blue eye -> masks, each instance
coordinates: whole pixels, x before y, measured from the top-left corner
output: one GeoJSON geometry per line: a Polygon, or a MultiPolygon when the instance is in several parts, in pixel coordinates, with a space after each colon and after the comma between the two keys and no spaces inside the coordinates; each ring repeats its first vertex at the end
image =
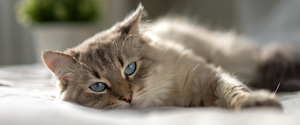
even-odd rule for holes
{"type": "Polygon", "coordinates": [[[134,73],[136,69],[136,63],[134,62],[130,64],[126,67],[126,68],[124,72],[126,76],[127,75],[130,75],[134,73]]]}
{"type": "Polygon", "coordinates": [[[106,88],[106,84],[104,83],[99,82],[92,84],[90,87],[90,89],[96,92],[101,92],[105,90],[106,88]]]}

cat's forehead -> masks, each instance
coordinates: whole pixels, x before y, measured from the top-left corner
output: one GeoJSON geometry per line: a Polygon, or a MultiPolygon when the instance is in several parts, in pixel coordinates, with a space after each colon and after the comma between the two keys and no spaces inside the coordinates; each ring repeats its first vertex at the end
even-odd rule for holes
{"type": "Polygon", "coordinates": [[[124,37],[117,33],[113,33],[109,34],[104,32],[105,33],[99,33],[83,42],[83,43],[69,50],[68,53],[75,56],[79,58],[79,56],[87,54],[95,54],[95,52],[101,52],[99,53],[106,52],[113,52],[113,51],[118,49],[118,48],[117,44],[124,39],[124,37]]]}
{"type": "Polygon", "coordinates": [[[123,64],[127,62],[134,61],[139,58],[140,58],[141,54],[141,52],[140,52],[143,48],[139,41],[139,37],[133,36],[126,36],[122,35],[119,33],[100,33],[89,39],[80,45],[74,48],[69,50],[68,53],[72,55],[77,59],[80,61],[85,63],[93,67],[101,68],[101,70],[109,69],[113,68],[115,64],[121,62],[119,63],[123,64]]]}
{"type": "Polygon", "coordinates": [[[142,43],[140,41],[140,37],[136,35],[125,35],[118,32],[103,32],[97,34],[93,37],[89,39],[74,49],[72,50],[78,51],[82,54],[93,55],[97,54],[99,56],[106,56],[107,58],[107,55],[112,56],[110,55],[119,56],[131,57],[135,55],[136,52],[142,49],[136,49],[142,47],[142,43]]]}

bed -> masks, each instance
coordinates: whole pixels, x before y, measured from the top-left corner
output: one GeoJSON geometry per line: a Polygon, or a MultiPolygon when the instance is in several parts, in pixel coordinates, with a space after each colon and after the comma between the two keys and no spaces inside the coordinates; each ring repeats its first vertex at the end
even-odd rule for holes
{"type": "Polygon", "coordinates": [[[0,124],[3,125],[56,125],[60,124],[85,125],[87,124],[92,125],[112,125],[116,124],[129,125],[157,125],[155,124],[188,125],[198,124],[207,125],[288,125],[300,125],[300,92],[286,93],[277,93],[278,98],[284,107],[283,111],[279,111],[274,109],[262,108],[244,110],[239,112],[213,107],[202,108],[160,107],[135,110],[98,110],[84,107],[66,102],[57,101],[55,98],[56,91],[54,86],[51,73],[41,64],[35,64],[31,65],[25,65],[0,67],[0,124]]]}

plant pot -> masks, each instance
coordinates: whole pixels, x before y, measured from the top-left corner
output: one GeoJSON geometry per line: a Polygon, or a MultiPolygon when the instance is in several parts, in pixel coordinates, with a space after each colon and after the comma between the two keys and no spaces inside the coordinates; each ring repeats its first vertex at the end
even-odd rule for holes
{"type": "Polygon", "coordinates": [[[41,54],[41,50],[46,50],[63,51],[76,46],[81,43],[88,38],[95,34],[95,28],[91,25],[86,24],[68,23],[44,23],[46,24],[41,24],[33,28],[33,34],[35,39],[35,43],[36,45],[39,58],[41,54]]]}

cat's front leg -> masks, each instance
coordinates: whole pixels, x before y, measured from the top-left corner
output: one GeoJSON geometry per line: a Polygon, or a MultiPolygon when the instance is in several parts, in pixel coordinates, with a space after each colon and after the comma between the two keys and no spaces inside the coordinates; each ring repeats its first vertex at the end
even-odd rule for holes
{"type": "Polygon", "coordinates": [[[262,90],[256,91],[252,91],[246,86],[236,79],[229,75],[225,73],[223,74],[218,75],[219,80],[217,80],[217,84],[215,86],[215,94],[217,95],[218,99],[215,103],[219,106],[226,106],[227,108],[231,108],[237,110],[253,107],[270,107],[275,108],[282,109],[282,107],[280,103],[275,99],[275,94],[273,94],[267,91],[262,90]]]}

